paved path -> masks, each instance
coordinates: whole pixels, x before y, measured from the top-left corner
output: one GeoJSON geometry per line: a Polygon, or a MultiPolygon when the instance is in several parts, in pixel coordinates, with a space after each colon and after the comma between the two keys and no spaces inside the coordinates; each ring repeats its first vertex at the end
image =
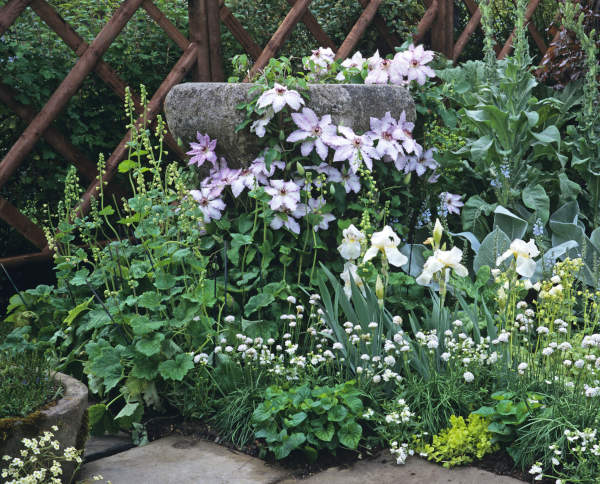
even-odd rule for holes
{"type": "Polygon", "coordinates": [[[397,466],[389,454],[372,460],[359,461],[349,466],[332,468],[302,480],[295,479],[288,470],[269,465],[259,459],[229,449],[210,442],[174,435],[153,442],[143,447],[138,447],[85,464],[78,479],[91,479],[93,475],[99,474],[114,484],[301,484],[471,484],[522,484],[522,481],[507,477],[499,476],[474,468],[462,468],[449,471],[439,466],[414,457],[404,466],[397,466]]]}

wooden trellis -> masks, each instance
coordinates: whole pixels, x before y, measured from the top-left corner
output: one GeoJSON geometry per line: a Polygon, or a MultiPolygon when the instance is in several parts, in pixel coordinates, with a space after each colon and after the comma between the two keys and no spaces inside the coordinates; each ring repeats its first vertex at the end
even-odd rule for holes
{"type": "MultiPolygon", "coordinates": [[[[196,81],[220,81],[224,79],[220,46],[220,23],[224,24],[254,61],[250,76],[262,69],[279,50],[297,24],[302,21],[320,45],[330,48],[336,52],[336,59],[343,59],[350,54],[364,34],[369,25],[373,24],[390,49],[400,45],[400,40],[387,28],[385,20],[377,13],[382,0],[357,0],[364,9],[343,42],[338,47],[322,28],[309,10],[311,0],[288,0],[291,8],[264,48],[256,43],[222,0],[188,0],[190,38],[182,34],[150,0],[124,0],[94,40],[89,44],[64,20],[46,0],[9,0],[0,10],[0,37],[9,28],[26,8],[30,7],[80,58],[39,112],[16,101],[15,94],[9,86],[0,83],[0,100],[29,124],[0,163],[0,189],[11,178],[42,136],[66,160],[74,165],[89,183],[79,208],[83,214],[89,210],[91,198],[96,194],[101,183],[109,183],[113,180],[119,163],[125,156],[131,132],[127,132],[106,162],[106,171],[101,180],[98,176],[95,163],[83,156],[52,124],[71,98],[81,86],[85,78],[93,71],[120,97],[124,99],[126,84],[102,57],[136,11],[142,8],[182,51],[182,55],[149,101],[146,118],[152,121],[161,110],[166,94],[190,72],[196,81]]],[[[480,23],[481,14],[474,0],[464,0],[472,16],[465,29],[454,44],[454,0],[425,0],[427,9],[416,30],[413,41],[422,42],[429,31],[432,48],[456,60],[480,23]]],[[[0,198],[0,217],[39,249],[39,253],[0,259],[5,266],[46,259],[51,255],[41,227],[32,221],[7,200],[0,198]]],[[[531,0],[526,15],[529,30],[542,52],[546,49],[542,38],[529,21],[540,0],[531,0]]],[[[166,140],[170,148],[183,159],[183,153],[169,133],[166,140]]],[[[504,57],[509,52],[512,41],[512,34],[502,49],[498,49],[498,57],[504,57]]],[[[133,95],[134,101],[141,123],[142,116],[139,96],[133,95]]],[[[113,182],[111,188],[117,190],[113,182]]]]}

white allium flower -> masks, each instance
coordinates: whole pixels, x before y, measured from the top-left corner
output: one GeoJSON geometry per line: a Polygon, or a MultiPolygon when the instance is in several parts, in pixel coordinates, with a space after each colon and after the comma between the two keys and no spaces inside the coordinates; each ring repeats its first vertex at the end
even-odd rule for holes
{"type": "Polygon", "coordinates": [[[524,374],[524,371],[528,368],[528,364],[525,362],[521,362],[518,366],[518,370],[519,374],[524,374]]]}
{"type": "Polygon", "coordinates": [[[550,355],[554,352],[553,348],[549,347],[547,347],[542,350],[542,354],[545,356],[549,356],[550,355]]]}
{"type": "Polygon", "coordinates": [[[474,374],[468,371],[463,374],[463,376],[464,380],[468,383],[472,382],[474,379],[474,374]]]}
{"type": "Polygon", "coordinates": [[[235,317],[233,315],[229,315],[224,318],[225,323],[226,322],[229,323],[233,323],[235,321],[235,317]]]}
{"type": "Polygon", "coordinates": [[[384,358],[385,365],[391,366],[395,365],[396,361],[394,357],[390,355],[389,355],[384,358]]]}
{"type": "Polygon", "coordinates": [[[343,348],[343,347],[342,343],[338,342],[335,342],[332,346],[333,349],[336,350],[342,350],[343,348]]]}
{"type": "Polygon", "coordinates": [[[373,329],[379,328],[378,327],[378,323],[376,322],[371,322],[368,324],[368,328],[373,329]]]}
{"type": "Polygon", "coordinates": [[[440,355],[440,356],[443,361],[448,361],[450,359],[451,355],[449,352],[445,352],[440,355]]]}

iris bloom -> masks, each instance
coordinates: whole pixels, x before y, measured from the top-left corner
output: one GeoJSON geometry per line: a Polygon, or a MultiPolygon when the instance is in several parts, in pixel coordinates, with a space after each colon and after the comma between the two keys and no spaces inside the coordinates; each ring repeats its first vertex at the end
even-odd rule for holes
{"type": "Polygon", "coordinates": [[[436,273],[441,272],[445,283],[449,278],[451,268],[459,277],[465,277],[469,274],[467,268],[461,264],[462,258],[462,251],[455,247],[448,251],[436,249],[433,255],[429,257],[424,266],[422,274],[417,277],[416,282],[421,285],[429,285],[432,279],[436,273]]]}
{"type": "Polygon", "coordinates": [[[214,166],[217,161],[217,156],[215,151],[217,140],[211,140],[208,134],[203,135],[197,132],[197,139],[198,143],[193,142],[189,143],[192,149],[185,154],[192,156],[187,165],[195,164],[199,167],[203,165],[205,161],[210,161],[214,166]]]}
{"type": "Polygon", "coordinates": [[[396,267],[400,267],[408,262],[408,258],[403,254],[397,248],[400,243],[400,238],[396,235],[391,227],[386,225],[382,231],[374,233],[371,238],[371,247],[367,250],[362,262],[366,262],[377,256],[378,252],[382,252],[385,257],[390,264],[396,267]]]}
{"type": "Polygon", "coordinates": [[[342,243],[338,246],[338,250],[343,258],[349,260],[355,260],[360,256],[361,250],[361,243],[365,238],[364,234],[352,224],[349,227],[343,230],[343,236],[342,243]]]}
{"type": "Polygon", "coordinates": [[[280,111],[288,104],[293,110],[298,110],[302,104],[304,106],[304,100],[296,90],[290,90],[285,86],[275,83],[273,88],[266,91],[260,96],[257,102],[257,106],[260,108],[264,108],[271,106],[274,112],[276,113],[280,111]]]}
{"type": "Polygon", "coordinates": [[[288,136],[287,141],[292,142],[302,141],[301,148],[302,155],[306,157],[315,149],[319,157],[324,161],[328,153],[328,146],[325,144],[327,139],[336,136],[336,127],[331,124],[331,115],[326,115],[319,119],[312,109],[304,107],[301,113],[292,113],[291,115],[294,122],[300,129],[293,132],[288,136]]]}
{"type": "Polygon", "coordinates": [[[364,296],[365,294],[365,290],[364,283],[360,277],[357,272],[357,266],[351,262],[347,262],[344,266],[344,270],[340,276],[345,283],[344,287],[344,291],[347,297],[350,298],[352,293],[351,284],[351,278],[364,296]]]}
{"type": "Polygon", "coordinates": [[[505,260],[513,256],[516,262],[516,272],[522,276],[529,278],[533,276],[536,268],[536,262],[532,259],[538,256],[540,252],[533,239],[530,239],[528,243],[520,239],[514,239],[510,245],[509,249],[496,259],[496,265],[498,266],[505,260]]]}

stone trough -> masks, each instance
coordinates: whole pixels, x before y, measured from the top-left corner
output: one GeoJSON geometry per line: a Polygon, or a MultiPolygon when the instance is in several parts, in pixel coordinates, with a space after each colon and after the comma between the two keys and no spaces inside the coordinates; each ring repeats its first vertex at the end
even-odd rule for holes
{"type": "MultiPolygon", "coordinates": [[[[195,141],[197,131],[218,140],[217,151],[220,156],[225,156],[231,167],[247,166],[258,154],[257,137],[247,129],[236,132],[236,128],[244,119],[245,112],[235,108],[241,103],[248,102],[261,91],[250,92],[254,85],[238,83],[185,83],[173,87],[166,97],[164,108],[169,129],[175,138],[180,138],[187,149],[191,141],[195,141]]],[[[330,113],[333,123],[350,127],[360,134],[370,129],[370,117],[381,118],[389,111],[396,120],[404,110],[408,121],[414,121],[416,114],[414,102],[409,92],[404,87],[389,85],[334,84],[311,84],[308,88],[309,100],[306,104],[320,116],[330,113]]]]}

